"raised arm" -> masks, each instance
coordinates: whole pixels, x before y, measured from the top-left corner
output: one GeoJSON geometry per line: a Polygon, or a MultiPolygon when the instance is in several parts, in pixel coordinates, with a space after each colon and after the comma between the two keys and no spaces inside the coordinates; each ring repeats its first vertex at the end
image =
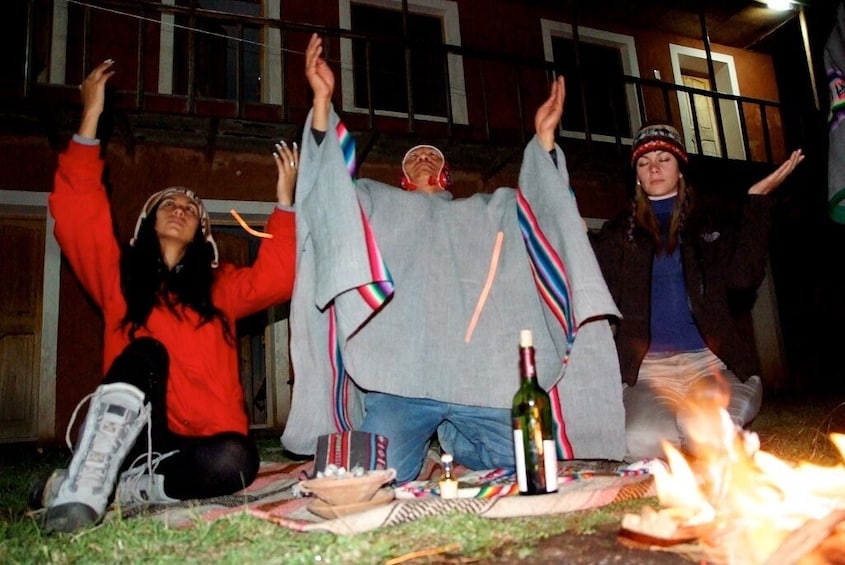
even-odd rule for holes
{"type": "Polygon", "coordinates": [[[804,156],[801,149],[797,149],[791,153],[790,157],[773,172],[761,180],[756,183],[748,190],[748,194],[764,195],[770,193],[782,184],[782,183],[804,158],[804,156]]]}
{"type": "Polygon", "coordinates": [[[565,86],[563,77],[559,76],[552,84],[550,94],[548,98],[538,109],[535,115],[535,131],[542,145],[548,152],[554,148],[555,134],[563,112],[563,105],[565,97],[565,86]]]}
{"type": "Polygon", "coordinates": [[[276,150],[273,154],[278,173],[276,192],[279,205],[286,206],[293,206],[294,191],[297,175],[297,171],[299,160],[299,153],[296,141],[291,148],[283,141],[276,145],[276,150]]]}
{"type": "Polygon", "coordinates": [[[98,122],[104,108],[105,88],[107,82],[115,72],[111,67],[114,63],[113,59],[108,59],[91,71],[80,86],[83,109],[78,135],[90,139],[96,139],[98,122]]]}
{"type": "Polygon", "coordinates": [[[305,61],[305,73],[314,95],[313,100],[313,110],[312,125],[313,129],[325,132],[328,128],[329,111],[335,83],[335,78],[333,72],[323,57],[322,38],[315,33],[311,36],[306,50],[305,61]]]}

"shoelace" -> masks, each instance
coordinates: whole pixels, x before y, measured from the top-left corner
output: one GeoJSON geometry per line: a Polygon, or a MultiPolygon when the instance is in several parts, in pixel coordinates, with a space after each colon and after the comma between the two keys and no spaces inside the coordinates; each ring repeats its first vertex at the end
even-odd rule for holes
{"type": "MultiPolygon", "coordinates": [[[[126,433],[128,423],[117,419],[105,420],[108,404],[101,404],[96,420],[96,429],[106,433],[105,437],[98,432],[93,435],[90,454],[81,465],[73,480],[70,484],[70,488],[76,490],[81,482],[92,485],[92,491],[98,492],[103,489],[110,456],[117,450],[120,441],[103,441],[107,438],[111,439],[126,433]]],[[[71,436],[71,431],[81,408],[95,396],[96,391],[85,396],[77,405],[67,426],[65,439],[70,452],[74,453],[71,436]]],[[[148,448],[147,452],[148,464],[152,467],[151,442],[152,437],[149,405],[143,405],[139,417],[146,421],[148,448]]]]}
{"type": "Polygon", "coordinates": [[[132,463],[129,468],[122,474],[119,482],[122,487],[118,493],[118,498],[125,502],[127,501],[138,502],[147,502],[149,498],[143,495],[149,492],[152,488],[153,477],[160,463],[178,452],[178,450],[174,450],[166,453],[154,452],[149,447],[147,453],[139,455],[132,463]],[[145,478],[147,481],[146,490],[142,488],[141,483],[145,478]],[[142,462],[146,458],[146,462],[142,462]]]}

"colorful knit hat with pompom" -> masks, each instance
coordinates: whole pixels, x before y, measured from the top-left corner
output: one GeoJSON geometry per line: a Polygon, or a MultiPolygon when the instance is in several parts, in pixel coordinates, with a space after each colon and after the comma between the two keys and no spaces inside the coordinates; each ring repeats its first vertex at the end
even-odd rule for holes
{"type": "Polygon", "coordinates": [[[631,155],[631,163],[633,167],[641,156],[652,151],[665,151],[673,154],[683,166],[688,164],[689,158],[678,130],[670,125],[662,123],[655,123],[641,127],[634,138],[631,155]]]}

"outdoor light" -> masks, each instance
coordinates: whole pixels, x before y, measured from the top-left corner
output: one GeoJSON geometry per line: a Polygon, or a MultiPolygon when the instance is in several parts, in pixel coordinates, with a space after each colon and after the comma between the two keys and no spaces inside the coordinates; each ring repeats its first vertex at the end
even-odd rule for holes
{"type": "Polygon", "coordinates": [[[774,10],[783,11],[791,9],[793,2],[790,0],[764,0],[764,2],[769,8],[774,10]]]}

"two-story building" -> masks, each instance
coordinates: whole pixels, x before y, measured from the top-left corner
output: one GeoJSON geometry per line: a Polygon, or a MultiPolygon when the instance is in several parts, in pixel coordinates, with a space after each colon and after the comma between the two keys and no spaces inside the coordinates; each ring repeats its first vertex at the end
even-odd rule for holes
{"type": "MultiPolygon", "coordinates": [[[[128,241],[140,207],[151,192],[172,184],[194,187],[209,207],[223,258],[248,263],[258,243],[232,220],[232,207],[259,226],[274,201],[275,166],[270,155],[277,140],[298,140],[310,103],[302,56],[310,33],[326,37],[326,55],[338,78],[334,105],[356,138],[360,175],[398,183],[400,158],[416,142],[442,147],[451,165],[457,197],[515,185],[523,147],[533,133],[533,115],[553,76],[564,74],[568,93],[559,135],[583,216],[593,228],[627,206],[631,176],[627,161],[632,135],[646,120],[669,119],[682,131],[702,193],[731,212],[749,185],[800,145],[809,157],[781,192],[770,272],[749,315],[740,311],[760,349],[767,391],[808,390],[843,375],[833,354],[844,330],[822,331],[825,322],[838,321],[844,307],[836,304],[836,281],[843,280],[833,252],[842,234],[825,215],[826,91],[820,51],[833,23],[835,1],[795,2],[783,12],[756,1],[726,0],[309,0],[8,0],[1,28],[7,37],[0,78],[0,258],[0,442],[60,439],[76,403],[100,382],[103,321],[60,256],[46,205],[58,154],[77,126],[81,107],[78,86],[89,70],[108,57],[117,60],[101,128],[118,238],[128,241]]],[[[239,323],[243,380],[254,429],[283,427],[294,379],[287,354],[286,304],[239,323]]]]}

